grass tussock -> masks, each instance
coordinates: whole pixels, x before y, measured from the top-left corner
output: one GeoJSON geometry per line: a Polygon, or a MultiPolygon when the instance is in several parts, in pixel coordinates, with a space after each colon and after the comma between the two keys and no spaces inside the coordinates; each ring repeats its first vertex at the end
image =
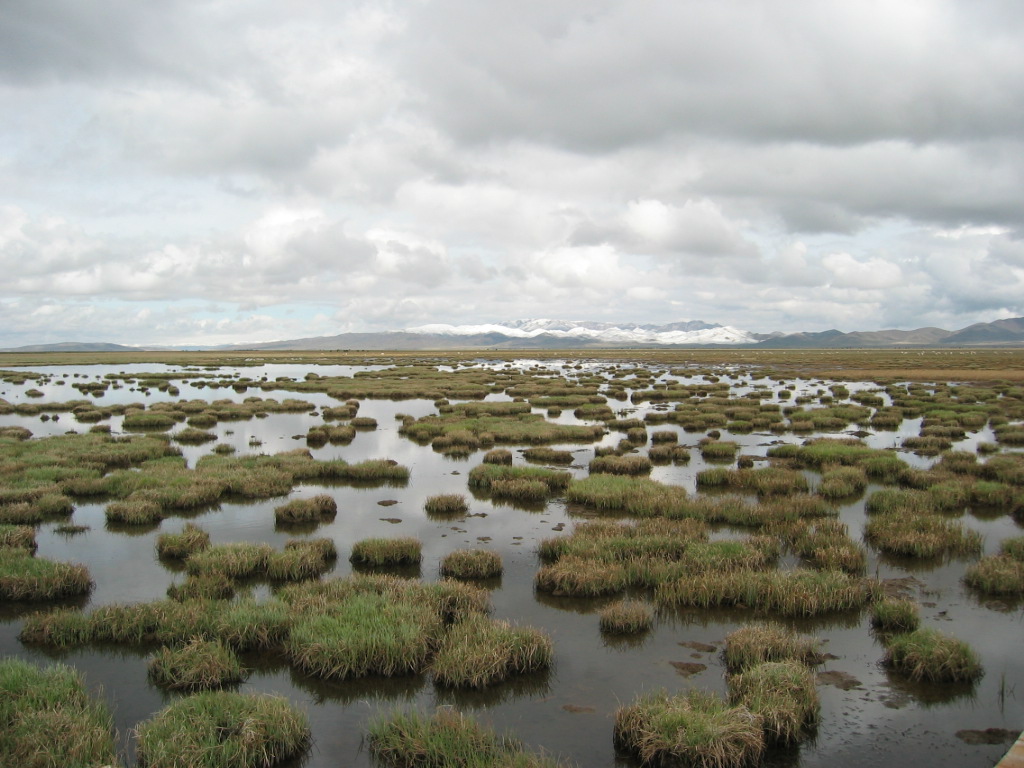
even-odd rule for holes
{"type": "Polygon", "coordinates": [[[982,537],[980,533],[967,529],[959,522],[947,519],[936,514],[925,514],[906,511],[898,511],[878,514],[869,519],[864,530],[865,541],[882,551],[898,555],[925,558],[978,554],[982,548],[982,537]]]}
{"type": "Polygon", "coordinates": [[[816,571],[799,569],[791,571],[737,571],[729,573],[701,573],[684,576],[661,584],[656,588],[655,599],[659,604],[669,606],[685,606],[705,608],[734,606],[751,608],[766,613],[784,616],[813,616],[862,608],[872,600],[878,590],[877,583],[838,571],[816,571]]]}
{"type": "Polygon", "coordinates": [[[485,453],[482,460],[484,464],[493,464],[510,466],[513,462],[513,453],[507,449],[492,449],[485,453]]]}
{"type": "Polygon", "coordinates": [[[206,549],[210,546],[210,536],[205,530],[192,523],[187,523],[179,533],[163,533],[158,536],[156,547],[158,556],[162,558],[183,560],[197,553],[206,549]]]}
{"type": "Polygon", "coordinates": [[[716,695],[696,690],[673,696],[663,691],[643,695],[630,705],[619,709],[615,714],[614,740],[617,747],[635,755],[643,765],[674,765],[697,766],[701,768],[739,768],[757,763],[765,748],[761,718],[744,706],[731,706],[716,695]]]}
{"type": "Polygon", "coordinates": [[[1024,560],[1005,554],[1000,554],[983,558],[968,567],[964,575],[964,583],[984,594],[993,595],[1024,595],[1024,560]]]}
{"type": "Polygon", "coordinates": [[[503,571],[503,565],[500,555],[494,551],[482,549],[461,549],[449,553],[440,562],[440,572],[443,577],[462,579],[484,579],[493,578],[501,575],[503,571]]]}
{"type": "Polygon", "coordinates": [[[310,730],[306,716],[295,708],[283,697],[244,694],[222,691],[207,691],[177,700],[137,728],[137,748],[140,764],[150,768],[178,768],[197,766],[204,768],[265,768],[305,751],[310,742],[310,730]]]}
{"type": "Polygon", "coordinates": [[[643,602],[631,600],[619,600],[607,606],[600,611],[599,618],[599,625],[601,632],[616,635],[630,635],[639,634],[647,631],[652,627],[654,617],[653,610],[643,602]]]}
{"type": "Polygon", "coordinates": [[[159,687],[174,690],[196,691],[213,689],[240,682],[245,679],[245,673],[235,653],[222,642],[196,638],[181,647],[173,648],[164,647],[149,659],[147,666],[149,679],[159,687]]]}
{"type": "Polygon", "coordinates": [[[370,538],[356,542],[353,546],[350,558],[351,563],[373,567],[411,565],[420,564],[422,557],[422,544],[420,540],[412,537],[397,537],[395,538],[370,538]]]}
{"type": "Polygon", "coordinates": [[[918,606],[916,602],[907,598],[886,597],[875,602],[872,607],[871,619],[872,625],[882,632],[893,633],[903,633],[915,631],[920,626],[920,615],[918,606]]]}
{"type": "Polygon", "coordinates": [[[763,663],[747,668],[744,672],[730,676],[728,680],[728,691],[730,704],[743,706],[760,717],[767,742],[787,744],[800,741],[819,720],[820,704],[812,671],[799,662],[790,660],[763,663]]]}
{"type": "Polygon", "coordinates": [[[216,572],[233,579],[239,579],[257,576],[265,573],[273,552],[271,545],[245,542],[235,542],[212,546],[194,554],[186,560],[186,571],[194,575],[216,572]]]}
{"type": "Polygon", "coordinates": [[[295,622],[286,644],[286,651],[293,665],[304,672],[322,678],[346,678],[370,675],[392,676],[417,673],[426,669],[436,637],[440,634],[441,619],[431,605],[425,602],[393,601],[385,594],[366,593],[353,595],[338,605],[329,613],[314,615],[295,622]]]}
{"type": "Polygon", "coordinates": [[[553,646],[547,635],[537,629],[526,627],[516,627],[505,621],[491,619],[480,614],[471,614],[448,628],[442,638],[431,665],[435,681],[444,686],[480,688],[499,683],[513,675],[538,671],[549,667],[553,656],[553,646]]]}
{"type": "Polygon", "coordinates": [[[469,510],[469,505],[464,495],[452,493],[450,494],[439,494],[427,498],[424,504],[424,510],[428,516],[444,518],[449,517],[458,517],[466,514],[469,510]]]}
{"type": "Polygon", "coordinates": [[[275,522],[282,524],[295,524],[328,522],[334,519],[337,513],[337,503],[333,496],[326,494],[318,494],[310,498],[294,499],[283,505],[275,508],[275,522]]]}
{"type": "Polygon", "coordinates": [[[511,487],[511,481],[522,481],[534,484],[543,484],[545,488],[545,495],[565,490],[573,479],[570,472],[530,466],[513,466],[486,463],[473,468],[469,473],[468,482],[469,487],[489,491],[493,494],[495,483],[499,484],[499,489],[511,487]]]}
{"type": "Polygon", "coordinates": [[[69,666],[59,665],[40,667],[18,659],[0,660],[0,721],[3,725],[0,734],[0,764],[21,768],[91,768],[95,766],[119,766],[113,733],[113,720],[104,701],[89,698],[80,674],[69,666]]]}
{"type": "Polygon", "coordinates": [[[37,549],[35,530],[34,526],[19,525],[0,524],[0,550],[7,549],[13,549],[24,550],[31,553],[37,549]]]}
{"type": "Polygon", "coordinates": [[[727,635],[725,649],[723,653],[727,668],[732,672],[739,672],[767,662],[794,661],[807,666],[816,666],[824,661],[820,649],[821,644],[818,639],[800,635],[794,631],[778,623],[762,623],[743,627],[727,635]]]}
{"type": "Polygon", "coordinates": [[[568,465],[573,463],[574,459],[573,453],[570,451],[554,449],[546,447],[532,447],[522,451],[523,457],[528,461],[540,463],[562,465],[568,465]]]}
{"type": "Polygon", "coordinates": [[[650,474],[653,465],[651,459],[647,456],[635,454],[627,455],[612,455],[596,456],[589,464],[589,473],[594,474],[605,473],[609,474],[637,476],[650,474]]]}
{"type": "Polygon", "coordinates": [[[974,680],[982,675],[983,670],[977,657],[968,644],[934,629],[925,627],[908,633],[897,635],[890,641],[885,657],[885,664],[914,680],[925,680],[933,682],[953,682],[974,680]]]}
{"type": "Polygon", "coordinates": [[[65,563],[35,557],[28,551],[20,549],[2,551],[0,558],[0,599],[14,601],[45,601],[87,594],[93,585],[87,569],[84,565],[65,563]]]}
{"type": "Polygon", "coordinates": [[[389,768],[452,768],[456,767],[477,768],[558,768],[559,763],[552,759],[525,751],[518,742],[484,727],[468,716],[454,710],[441,709],[429,716],[418,712],[396,713],[376,719],[370,725],[368,741],[370,753],[378,763],[389,768]]]}
{"type": "Polygon", "coordinates": [[[162,507],[158,502],[143,498],[131,498],[123,501],[111,502],[105,510],[105,515],[108,522],[124,525],[154,525],[164,519],[165,515],[162,507]]]}
{"type": "Polygon", "coordinates": [[[333,540],[326,538],[305,540],[292,540],[286,543],[284,551],[275,553],[271,557],[267,566],[267,575],[270,580],[293,582],[314,579],[331,570],[337,557],[337,550],[333,540]]]}

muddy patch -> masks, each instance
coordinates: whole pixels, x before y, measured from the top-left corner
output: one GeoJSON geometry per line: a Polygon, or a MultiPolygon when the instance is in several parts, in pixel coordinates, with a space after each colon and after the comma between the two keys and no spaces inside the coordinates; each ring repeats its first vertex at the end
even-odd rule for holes
{"type": "Polygon", "coordinates": [[[680,646],[692,649],[704,653],[712,653],[718,650],[717,646],[710,644],[697,641],[685,641],[678,643],[680,646]]]}
{"type": "Polygon", "coordinates": [[[862,685],[861,681],[849,673],[837,670],[829,670],[831,671],[819,672],[816,677],[818,683],[824,685],[830,685],[845,691],[860,687],[862,685]]]}
{"type": "Polygon", "coordinates": [[[999,728],[988,728],[983,730],[974,730],[966,729],[956,731],[955,735],[964,742],[972,745],[995,744],[1010,743],[1016,740],[1019,734],[1015,731],[999,728]]]}
{"type": "Polygon", "coordinates": [[[699,673],[707,669],[707,665],[699,663],[689,662],[673,661],[669,664],[675,669],[677,673],[687,678],[699,673]]]}

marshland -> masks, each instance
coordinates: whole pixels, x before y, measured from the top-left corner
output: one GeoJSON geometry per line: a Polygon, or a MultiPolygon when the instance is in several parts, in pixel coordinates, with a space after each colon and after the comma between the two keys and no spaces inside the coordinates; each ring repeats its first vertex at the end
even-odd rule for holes
{"type": "MultiPolygon", "coordinates": [[[[989,766],[1010,746],[998,737],[980,744],[964,732],[1019,732],[1024,717],[1024,352],[1007,350],[762,352],[665,350],[570,353],[365,353],[0,355],[0,654],[3,691],[50,677],[83,714],[83,764],[188,765],[186,751],[203,752],[203,730],[267,716],[265,753],[284,766],[409,765],[410,740],[442,754],[469,753],[492,764],[626,766],[677,758],[705,765],[897,765],[925,753],[940,766],[989,766]],[[713,734],[705,744],[681,743],[678,725],[692,721],[713,734]],[[676,725],[656,740],[649,723],[676,725]],[[175,735],[192,729],[195,745],[175,735]]],[[[0,756],[18,749],[0,737],[0,756]]]]}

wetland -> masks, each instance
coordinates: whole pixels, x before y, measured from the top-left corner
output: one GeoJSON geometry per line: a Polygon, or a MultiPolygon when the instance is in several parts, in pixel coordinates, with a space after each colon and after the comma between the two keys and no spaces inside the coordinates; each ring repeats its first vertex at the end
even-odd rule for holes
{"type": "Polygon", "coordinates": [[[124,765],[197,765],[178,734],[208,720],[216,744],[228,720],[267,710],[281,727],[265,734],[274,766],[412,765],[406,738],[438,739],[437,754],[495,755],[489,765],[633,766],[663,762],[778,766],[897,765],[925,754],[939,766],[992,766],[1024,725],[1024,352],[1008,350],[792,352],[625,350],[561,352],[0,355],[0,656],[11,668],[0,689],[55,674],[70,693],[114,738],[94,755],[124,765]],[[678,743],[653,725],[687,718],[721,729],[722,739],[704,747],[678,743]],[[1007,733],[1006,740],[963,738],[966,732],[1007,733]]]}

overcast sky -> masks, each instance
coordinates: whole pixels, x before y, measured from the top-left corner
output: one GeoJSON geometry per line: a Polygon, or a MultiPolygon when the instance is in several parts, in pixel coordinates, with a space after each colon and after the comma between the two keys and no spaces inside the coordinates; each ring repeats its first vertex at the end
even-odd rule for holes
{"type": "Polygon", "coordinates": [[[75,340],[135,344],[244,342],[402,328],[428,323],[481,323],[529,317],[651,323],[698,319],[753,331],[945,327],[1024,314],[1024,2],[979,0],[410,0],[406,1],[264,0],[3,0],[0,20],[0,346],[75,340]]]}

